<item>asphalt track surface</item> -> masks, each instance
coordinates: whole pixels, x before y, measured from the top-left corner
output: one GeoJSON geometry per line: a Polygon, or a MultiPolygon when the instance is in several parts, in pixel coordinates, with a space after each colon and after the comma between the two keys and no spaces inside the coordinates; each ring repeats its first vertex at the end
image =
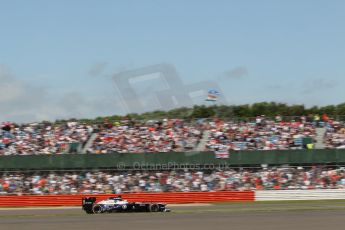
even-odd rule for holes
{"type": "Polygon", "coordinates": [[[284,202],[246,203],[222,204],[203,206],[182,206],[172,207],[172,213],[120,213],[93,215],[84,214],[80,208],[64,209],[65,208],[51,209],[0,209],[0,230],[38,230],[42,229],[47,230],[67,230],[72,229],[79,230],[120,229],[163,229],[170,230],[174,229],[189,230],[201,230],[205,229],[210,230],[222,229],[261,230],[275,229],[284,230],[304,230],[345,229],[345,201],[284,202]]]}

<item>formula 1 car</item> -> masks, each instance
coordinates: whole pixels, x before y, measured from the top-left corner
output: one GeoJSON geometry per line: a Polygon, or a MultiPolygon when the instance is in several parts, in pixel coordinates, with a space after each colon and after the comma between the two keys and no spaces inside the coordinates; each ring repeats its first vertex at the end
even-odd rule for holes
{"type": "Polygon", "coordinates": [[[170,212],[170,209],[166,209],[166,204],[158,203],[150,203],[130,202],[126,201],[128,200],[123,200],[121,196],[113,197],[97,202],[95,197],[88,197],[82,198],[82,209],[88,214],[113,213],[111,212],[170,212]]]}

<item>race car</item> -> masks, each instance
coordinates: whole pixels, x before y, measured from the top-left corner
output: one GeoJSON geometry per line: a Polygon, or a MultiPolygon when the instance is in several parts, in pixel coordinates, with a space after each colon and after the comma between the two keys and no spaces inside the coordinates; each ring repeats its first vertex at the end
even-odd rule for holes
{"type": "Polygon", "coordinates": [[[99,202],[96,202],[96,197],[86,197],[82,198],[82,209],[88,214],[113,213],[111,212],[170,212],[170,209],[166,209],[166,204],[160,203],[152,203],[130,202],[126,201],[128,200],[123,200],[121,196],[116,196],[118,197],[113,197],[103,200],[99,202]]]}

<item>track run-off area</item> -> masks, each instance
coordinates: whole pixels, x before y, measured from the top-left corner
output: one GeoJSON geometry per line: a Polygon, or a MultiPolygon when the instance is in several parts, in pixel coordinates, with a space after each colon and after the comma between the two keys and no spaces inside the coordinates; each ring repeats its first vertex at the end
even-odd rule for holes
{"type": "Polygon", "coordinates": [[[344,229],[345,217],[345,200],[329,200],[325,201],[287,201],[236,203],[203,204],[185,205],[169,205],[173,212],[167,213],[117,213],[94,215],[88,215],[83,212],[80,207],[34,208],[0,208],[0,230],[14,230],[18,229],[35,230],[43,229],[48,230],[74,229],[78,230],[99,229],[172,229],[188,229],[192,230],[215,229],[239,229],[243,230],[254,229],[258,230],[263,229],[297,230],[302,229],[311,229],[315,230],[328,229],[344,229]]]}

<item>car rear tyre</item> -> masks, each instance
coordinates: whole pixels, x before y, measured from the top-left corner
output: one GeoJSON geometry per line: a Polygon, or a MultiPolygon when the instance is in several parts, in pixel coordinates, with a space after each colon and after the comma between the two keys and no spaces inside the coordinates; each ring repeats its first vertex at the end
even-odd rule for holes
{"type": "Polygon", "coordinates": [[[101,206],[99,205],[95,205],[93,208],[93,213],[95,214],[99,214],[103,212],[101,211],[103,211],[101,206]]]}
{"type": "Polygon", "coordinates": [[[151,204],[149,207],[149,211],[152,212],[158,212],[159,210],[159,205],[157,204],[151,204]]]}

